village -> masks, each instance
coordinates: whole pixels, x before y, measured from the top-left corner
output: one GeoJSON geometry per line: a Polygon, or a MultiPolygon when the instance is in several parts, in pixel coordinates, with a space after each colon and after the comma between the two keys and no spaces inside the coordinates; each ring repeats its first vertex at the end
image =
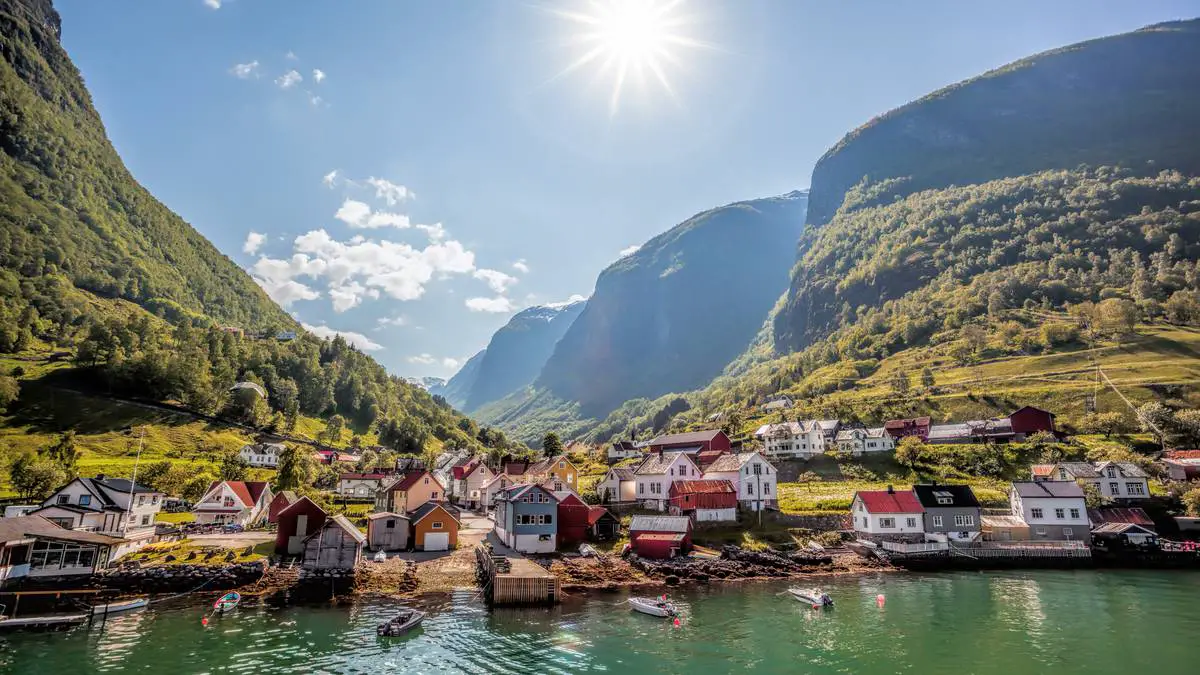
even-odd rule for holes
{"type": "MultiPolygon", "coordinates": [[[[1116,565],[1120,566],[1200,566],[1194,535],[1197,518],[1162,515],[1161,485],[1194,480],[1200,472],[1198,451],[1167,451],[1150,471],[1132,461],[1065,461],[1030,464],[1027,475],[1006,485],[1003,506],[980,499],[970,484],[932,480],[854,491],[848,510],[792,515],[780,510],[781,475],[829,453],[851,458],[898,455],[908,446],[983,443],[999,447],[1037,436],[1051,443],[1067,442],[1051,412],[1024,406],[1005,418],[938,425],[925,418],[890,420],[875,429],[841,424],[837,419],[765,423],[747,438],[733,439],[721,429],[666,434],[644,441],[619,441],[603,448],[603,458],[567,452],[540,459],[490,463],[485,456],[444,452],[430,467],[417,457],[402,457],[392,466],[342,471],[335,488],[316,500],[292,490],[273,490],[269,481],[215,481],[193,505],[123,477],[79,477],[60,487],[39,504],[7,506],[0,524],[0,593],[13,599],[48,591],[137,594],[231,588],[320,598],[356,593],[415,594],[475,585],[489,604],[553,604],[569,593],[585,589],[859,572],[865,570],[1116,565]],[[185,524],[160,522],[161,516],[187,507],[185,524]]],[[[272,470],[284,446],[257,442],[240,451],[247,465],[272,470]]],[[[333,467],[354,465],[356,455],[322,450],[314,458],[333,467]]],[[[24,625],[11,611],[5,621],[24,625]]]]}

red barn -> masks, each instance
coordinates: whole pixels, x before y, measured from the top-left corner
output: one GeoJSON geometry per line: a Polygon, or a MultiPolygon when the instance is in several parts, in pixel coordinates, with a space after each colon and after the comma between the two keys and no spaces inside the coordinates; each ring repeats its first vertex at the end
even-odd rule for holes
{"type": "Polygon", "coordinates": [[[1055,414],[1032,406],[1026,406],[1009,415],[1013,433],[1018,434],[1023,434],[1027,436],[1040,431],[1051,433],[1056,433],[1055,422],[1055,414]]]}
{"type": "Polygon", "coordinates": [[[280,511],[277,519],[278,525],[276,535],[276,552],[282,555],[295,555],[303,552],[305,539],[323,527],[327,517],[327,513],[307,497],[300,497],[297,501],[280,511]]]}
{"type": "Polygon", "coordinates": [[[893,439],[897,440],[909,436],[916,436],[923,442],[928,440],[931,423],[930,416],[906,419],[892,420],[885,422],[884,429],[893,439]]]}
{"type": "Polygon", "coordinates": [[[602,541],[614,538],[618,535],[620,528],[620,521],[602,506],[591,506],[588,511],[588,519],[589,535],[593,540],[602,541]]]}
{"type": "Polygon", "coordinates": [[[568,493],[559,500],[557,511],[558,522],[557,533],[557,543],[559,547],[570,546],[577,546],[585,541],[589,527],[589,506],[573,493],[568,493]]]}
{"type": "Polygon", "coordinates": [[[696,521],[736,521],[737,493],[730,480],[679,480],[671,484],[669,491],[669,510],[674,515],[685,515],[696,521]]]}
{"type": "Polygon", "coordinates": [[[691,550],[692,520],[684,516],[653,516],[637,515],[632,518],[630,529],[631,547],[634,553],[642,557],[654,559],[667,559],[684,554],[691,550]]]}
{"type": "Polygon", "coordinates": [[[729,451],[731,447],[730,438],[721,430],[712,430],[665,435],[654,438],[647,445],[646,452],[653,453],[672,450],[681,451],[729,451]]]}
{"type": "Polygon", "coordinates": [[[279,513],[288,506],[298,501],[298,496],[292,490],[285,490],[276,494],[268,506],[268,522],[273,524],[278,522],[279,513]]]}

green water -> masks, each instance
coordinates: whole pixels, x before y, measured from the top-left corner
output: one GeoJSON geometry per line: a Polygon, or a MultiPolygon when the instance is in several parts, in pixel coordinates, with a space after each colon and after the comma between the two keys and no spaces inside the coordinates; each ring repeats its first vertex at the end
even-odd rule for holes
{"type": "Polygon", "coordinates": [[[55,634],[25,634],[0,636],[0,672],[45,674],[102,672],[205,673],[644,673],[835,673],[996,674],[1057,673],[1178,675],[1200,673],[1200,572],[1036,572],[922,575],[891,574],[828,580],[823,586],[837,601],[835,609],[816,611],[779,594],[784,584],[717,586],[678,592],[684,616],[680,627],[615,605],[623,595],[597,595],[555,608],[487,611],[466,592],[426,602],[431,615],[417,634],[398,639],[377,639],[374,626],[391,614],[391,604],[375,602],[333,608],[246,606],[201,628],[202,607],[162,607],[110,620],[104,628],[55,634]],[[881,609],[874,600],[881,592],[887,601],[881,609]]]}

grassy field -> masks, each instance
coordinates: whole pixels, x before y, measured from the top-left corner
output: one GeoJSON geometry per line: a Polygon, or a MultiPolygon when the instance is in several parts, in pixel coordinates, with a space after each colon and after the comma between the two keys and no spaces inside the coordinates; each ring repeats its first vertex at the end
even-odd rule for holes
{"type": "Polygon", "coordinates": [[[163,522],[177,525],[185,523],[195,522],[195,514],[189,511],[184,512],[159,512],[156,516],[156,522],[163,522]]]}
{"type": "Polygon", "coordinates": [[[274,541],[262,542],[249,549],[244,548],[230,549],[201,545],[190,539],[180,541],[149,545],[139,550],[122,557],[121,561],[138,561],[145,565],[219,564],[251,562],[269,557],[274,551],[274,541]],[[229,558],[231,552],[233,557],[229,558]]]}

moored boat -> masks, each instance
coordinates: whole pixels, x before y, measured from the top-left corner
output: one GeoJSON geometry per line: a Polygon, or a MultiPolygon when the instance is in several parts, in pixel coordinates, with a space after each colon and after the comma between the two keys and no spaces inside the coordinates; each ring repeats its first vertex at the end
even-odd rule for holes
{"type": "Polygon", "coordinates": [[[792,587],[786,590],[795,599],[815,606],[826,607],[833,606],[834,602],[830,596],[819,589],[804,589],[792,587]]]}
{"type": "Polygon", "coordinates": [[[427,613],[421,611],[409,608],[403,608],[397,616],[387,622],[380,624],[377,628],[377,634],[382,637],[395,637],[403,635],[420,625],[427,613]]]}
{"type": "Polygon", "coordinates": [[[240,601],[241,597],[237,591],[232,591],[220,597],[213,605],[213,609],[218,612],[223,612],[231,610],[237,607],[240,601]]]}
{"type": "Polygon", "coordinates": [[[94,615],[102,615],[134,610],[146,607],[149,603],[149,599],[143,597],[111,602],[93,606],[90,612],[94,615]]]}
{"type": "Polygon", "coordinates": [[[664,599],[659,598],[631,597],[628,601],[632,609],[639,612],[658,617],[669,617],[677,614],[677,609],[674,604],[664,599]]]}

